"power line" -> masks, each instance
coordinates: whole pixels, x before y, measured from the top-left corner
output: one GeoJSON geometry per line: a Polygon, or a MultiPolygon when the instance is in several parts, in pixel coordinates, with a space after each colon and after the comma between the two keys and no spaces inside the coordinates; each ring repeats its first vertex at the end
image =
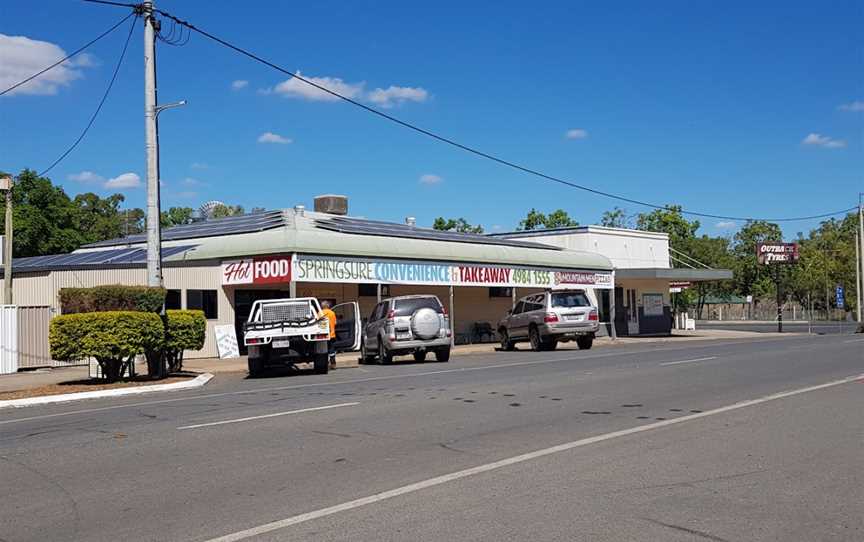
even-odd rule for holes
{"type": "Polygon", "coordinates": [[[89,121],[80,135],[66,151],[62,154],[47,168],[39,174],[40,178],[50,171],[71,153],[84,138],[95,121],[101,110],[112,88],[124,59],[130,40],[138,19],[138,15],[134,12],[129,16],[135,15],[125,42],[111,78],[107,87],[96,109],[90,118],[89,121]]]}
{"type": "Polygon", "coordinates": [[[25,79],[0,92],[0,96],[4,95],[36,78],[80,53],[112,32],[123,23],[135,14],[135,12],[134,11],[119,21],[107,30],[89,42],[53,64],[45,68],[25,79]]]}
{"type": "MultiPolygon", "coordinates": [[[[605,197],[654,209],[664,210],[668,207],[596,189],[521,165],[461,143],[378,110],[303,77],[284,68],[252,52],[233,44],[163,10],[155,9],[153,11],[205,37],[258,62],[337,98],[394,123],[464,151],[514,169],[543,179],[605,197]]],[[[778,218],[764,218],[729,216],[685,210],[680,210],[682,214],[707,218],[742,221],[761,220],[772,222],[787,222],[811,220],[831,217],[847,213],[858,208],[856,207],[810,216],[778,218]]],[[[100,0],[85,0],[90,2],[116,4],[100,0]]]]}

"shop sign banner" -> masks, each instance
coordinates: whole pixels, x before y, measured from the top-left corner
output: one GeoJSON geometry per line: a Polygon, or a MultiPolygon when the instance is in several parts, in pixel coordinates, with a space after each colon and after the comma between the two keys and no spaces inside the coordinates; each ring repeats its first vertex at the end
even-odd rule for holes
{"type": "Polygon", "coordinates": [[[292,259],[290,255],[257,257],[239,260],[223,262],[221,267],[222,275],[222,285],[238,285],[286,283],[291,281],[292,259]]]}
{"type": "Polygon", "coordinates": [[[612,272],[592,272],[558,271],[535,268],[426,262],[303,256],[296,256],[294,268],[294,279],[301,282],[329,282],[406,284],[472,286],[533,287],[546,288],[570,286],[579,287],[612,288],[612,272]]]}
{"type": "Polygon", "coordinates": [[[798,246],[797,243],[757,243],[757,259],[759,264],[771,265],[774,264],[790,264],[797,263],[799,256],[798,246]]]}

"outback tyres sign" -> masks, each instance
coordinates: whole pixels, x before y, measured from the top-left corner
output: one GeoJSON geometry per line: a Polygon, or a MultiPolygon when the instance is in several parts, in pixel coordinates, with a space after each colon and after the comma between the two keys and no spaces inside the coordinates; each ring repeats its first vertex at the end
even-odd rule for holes
{"type": "Polygon", "coordinates": [[[222,275],[222,285],[274,284],[279,283],[287,283],[291,281],[292,273],[292,255],[279,255],[277,256],[256,257],[239,260],[223,262],[221,267],[222,275]]]}
{"type": "Polygon", "coordinates": [[[797,262],[799,256],[797,243],[776,243],[758,243],[756,246],[758,263],[767,265],[778,264],[792,264],[797,262]]]}

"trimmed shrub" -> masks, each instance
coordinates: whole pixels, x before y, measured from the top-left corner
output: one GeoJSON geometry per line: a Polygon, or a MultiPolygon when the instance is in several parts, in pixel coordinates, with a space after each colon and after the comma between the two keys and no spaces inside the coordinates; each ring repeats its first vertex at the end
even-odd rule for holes
{"type": "Polygon", "coordinates": [[[160,312],[165,302],[166,290],[160,287],[155,287],[120,285],[108,285],[89,288],[62,288],[59,294],[62,314],[70,314],[109,311],[125,311],[160,312]]]}
{"type": "Polygon", "coordinates": [[[183,354],[185,350],[200,350],[204,345],[206,334],[206,319],[203,311],[197,310],[167,310],[166,315],[166,329],[163,350],[168,366],[169,372],[176,372],[182,370],[183,354]]]}
{"type": "Polygon", "coordinates": [[[116,381],[128,366],[133,363],[136,355],[160,349],[164,342],[164,325],[159,315],[152,312],[113,311],[60,315],[52,319],[50,324],[49,339],[52,357],[62,361],[81,361],[91,357],[96,359],[106,379],[111,382],[116,381]]]}

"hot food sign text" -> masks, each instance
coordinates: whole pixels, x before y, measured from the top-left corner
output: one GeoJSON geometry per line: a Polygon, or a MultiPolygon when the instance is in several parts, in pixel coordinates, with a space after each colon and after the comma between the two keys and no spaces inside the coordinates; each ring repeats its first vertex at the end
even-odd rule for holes
{"type": "Polygon", "coordinates": [[[256,257],[239,260],[223,262],[221,268],[223,285],[273,284],[278,283],[287,283],[291,281],[292,271],[292,255],[281,255],[279,256],[256,257]]]}
{"type": "Polygon", "coordinates": [[[297,255],[294,264],[294,280],[304,282],[331,282],[482,286],[558,288],[573,287],[612,288],[612,276],[610,272],[598,271],[570,271],[520,267],[385,260],[381,259],[341,258],[306,256],[297,255]]]}

